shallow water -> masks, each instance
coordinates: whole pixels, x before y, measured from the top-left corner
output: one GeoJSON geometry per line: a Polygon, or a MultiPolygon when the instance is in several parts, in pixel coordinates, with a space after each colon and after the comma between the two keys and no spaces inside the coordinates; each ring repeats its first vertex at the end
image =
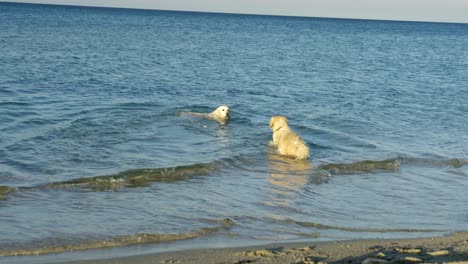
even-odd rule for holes
{"type": "Polygon", "coordinates": [[[468,49],[468,26],[464,24],[441,24],[230,15],[10,4],[0,3],[0,12],[0,204],[0,255],[32,254],[203,238],[208,245],[214,241],[279,241],[405,237],[434,235],[467,229],[468,141],[467,103],[468,49]],[[268,145],[271,135],[268,118],[278,113],[288,116],[291,128],[304,139],[311,149],[311,159],[305,162],[280,157],[268,145]],[[177,116],[182,111],[209,112],[222,103],[231,106],[232,118],[226,125],[190,116],[177,116]]]}

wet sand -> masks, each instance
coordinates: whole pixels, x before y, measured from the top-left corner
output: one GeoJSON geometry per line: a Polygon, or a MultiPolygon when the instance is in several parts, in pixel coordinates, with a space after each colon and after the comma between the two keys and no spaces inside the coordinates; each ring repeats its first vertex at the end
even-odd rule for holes
{"type": "Polygon", "coordinates": [[[119,258],[85,261],[68,262],[66,263],[85,264],[93,263],[102,264],[117,263],[126,264],[141,263],[145,264],[154,263],[194,263],[198,264],[223,263],[241,264],[246,263],[284,263],[307,264],[346,263],[361,263],[365,264],[384,263],[437,263],[468,264],[468,232],[459,232],[447,236],[439,237],[408,239],[384,239],[307,243],[272,244],[271,245],[240,248],[212,249],[192,250],[119,258]]]}

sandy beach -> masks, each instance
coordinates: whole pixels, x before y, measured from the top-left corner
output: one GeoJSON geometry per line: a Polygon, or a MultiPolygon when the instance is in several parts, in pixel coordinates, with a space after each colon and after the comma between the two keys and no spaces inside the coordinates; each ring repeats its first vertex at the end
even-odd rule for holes
{"type": "Polygon", "coordinates": [[[343,263],[361,263],[365,264],[380,263],[468,263],[468,232],[459,232],[447,236],[409,239],[382,239],[308,243],[274,244],[265,246],[238,248],[193,250],[109,259],[71,262],[66,263],[84,264],[93,263],[103,264],[112,263],[193,263],[201,264],[216,263],[230,263],[234,264],[249,263],[285,263],[308,264],[343,263]]]}

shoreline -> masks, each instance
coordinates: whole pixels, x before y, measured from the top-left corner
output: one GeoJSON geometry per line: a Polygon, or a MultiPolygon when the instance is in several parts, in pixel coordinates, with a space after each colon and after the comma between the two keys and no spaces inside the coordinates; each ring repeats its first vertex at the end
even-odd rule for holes
{"type": "Polygon", "coordinates": [[[345,263],[381,264],[390,263],[437,263],[468,264],[468,231],[463,231],[444,236],[434,237],[399,239],[371,239],[325,242],[278,243],[260,246],[254,246],[231,248],[205,249],[196,249],[143,255],[92,260],[60,262],[70,264],[87,264],[91,263],[102,264],[118,263],[125,264],[140,263],[144,264],[155,263],[192,263],[196,264],[209,263],[231,263],[235,264],[248,263],[285,263],[308,264],[345,263]]]}

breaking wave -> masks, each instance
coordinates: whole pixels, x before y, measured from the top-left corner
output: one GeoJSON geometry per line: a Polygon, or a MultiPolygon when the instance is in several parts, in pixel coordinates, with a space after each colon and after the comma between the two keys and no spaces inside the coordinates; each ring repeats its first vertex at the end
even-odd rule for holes
{"type": "MultiPolygon", "coordinates": [[[[141,233],[137,234],[117,236],[109,239],[85,241],[72,243],[58,239],[54,243],[54,239],[47,239],[49,244],[45,246],[34,246],[42,241],[21,247],[16,246],[16,249],[0,249],[0,256],[20,256],[46,254],[80,250],[99,249],[113,247],[117,247],[134,245],[152,243],[161,243],[182,240],[192,239],[209,235],[225,229],[229,229],[235,222],[228,218],[221,220],[218,226],[210,228],[201,228],[191,232],[176,234],[141,233]]],[[[0,243],[0,248],[4,248],[1,245],[0,243]]]]}
{"type": "MultiPolygon", "coordinates": [[[[124,171],[116,174],[90,177],[85,177],[64,181],[49,183],[33,187],[18,187],[0,186],[0,200],[6,199],[10,195],[15,192],[23,190],[56,189],[65,189],[77,191],[102,191],[115,190],[123,188],[130,188],[145,187],[158,182],[174,182],[187,180],[193,177],[200,176],[207,176],[216,172],[225,167],[230,167],[242,170],[251,168],[252,164],[246,167],[238,165],[250,162],[241,158],[233,158],[213,162],[163,168],[143,169],[139,169],[124,171]]],[[[301,174],[309,174],[312,178],[318,175],[322,179],[317,182],[323,182],[324,174],[337,175],[352,175],[366,173],[389,172],[395,171],[399,169],[401,165],[433,166],[437,167],[444,166],[450,166],[456,168],[460,168],[468,163],[468,159],[462,159],[454,158],[441,160],[410,158],[393,158],[382,160],[367,160],[350,163],[334,163],[318,165],[317,167],[310,166],[310,169],[302,169],[301,174]]],[[[287,173],[290,168],[287,166],[281,169],[283,173],[287,173]]],[[[287,162],[282,162],[281,166],[290,164],[287,162]]]]}
{"type": "Polygon", "coordinates": [[[303,227],[308,227],[318,229],[326,229],[356,232],[382,233],[399,232],[412,233],[439,232],[443,232],[444,230],[423,229],[401,228],[363,228],[347,227],[333,226],[310,222],[298,221],[291,219],[287,219],[286,222],[296,224],[303,227]]]}
{"type": "Polygon", "coordinates": [[[365,173],[384,172],[390,172],[395,171],[399,169],[401,165],[407,165],[430,166],[436,167],[447,166],[451,166],[455,168],[459,168],[467,164],[468,164],[468,159],[461,159],[455,158],[439,160],[432,159],[412,158],[402,158],[398,157],[394,158],[382,160],[368,160],[360,161],[352,163],[335,163],[319,165],[317,169],[325,170],[329,172],[333,175],[344,175],[365,173]]]}
{"type": "Polygon", "coordinates": [[[212,174],[219,167],[214,163],[202,164],[198,164],[166,168],[144,169],[140,169],[125,171],[118,174],[75,179],[67,181],[51,183],[41,186],[48,188],[78,188],[82,190],[97,191],[102,191],[123,188],[127,188],[144,187],[156,182],[173,182],[186,180],[192,177],[212,174]]]}
{"type": "Polygon", "coordinates": [[[0,200],[5,199],[9,193],[16,191],[17,188],[5,186],[0,186],[0,200]]]}
{"type": "Polygon", "coordinates": [[[373,172],[389,171],[393,171],[399,168],[401,163],[400,159],[389,159],[385,160],[377,161],[371,160],[359,161],[359,162],[343,164],[328,164],[319,166],[318,168],[324,170],[328,171],[334,175],[342,174],[340,175],[355,174],[373,172]]]}
{"type": "Polygon", "coordinates": [[[56,182],[49,183],[33,187],[16,187],[0,186],[0,200],[6,198],[9,194],[17,191],[26,190],[57,189],[65,189],[79,191],[103,191],[114,190],[122,188],[129,188],[144,187],[156,182],[173,182],[186,180],[196,176],[201,176],[208,175],[219,169],[219,164],[213,163],[201,163],[203,164],[198,164],[165,168],[145,169],[138,169],[121,172],[116,174],[100,176],[79,178],[66,181],[56,182]]]}

